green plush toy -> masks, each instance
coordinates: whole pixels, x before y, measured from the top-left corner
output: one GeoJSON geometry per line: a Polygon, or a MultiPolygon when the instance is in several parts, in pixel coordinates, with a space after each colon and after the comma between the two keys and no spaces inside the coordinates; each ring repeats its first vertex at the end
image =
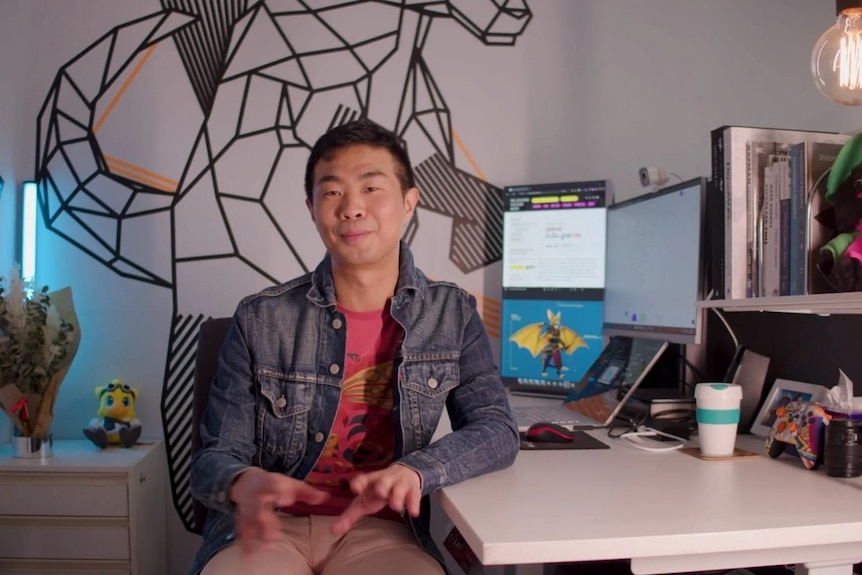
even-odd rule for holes
{"type": "Polygon", "coordinates": [[[834,231],[833,237],[820,248],[817,260],[817,267],[832,287],[838,291],[862,291],[862,134],[856,134],[848,140],[839,152],[828,175],[826,193],[824,198],[829,205],[826,216],[822,213],[817,215],[819,221],[827,220],[834,231]]]}
{"type": "Polygon", "coordinates": [[[139,439],[142,429],[141,424],[135,413],[135,401],[138,395],[138,391],[117,378],[106,385],[95,388],[95,393],[99,400],[99,408],[96,417],[91,420],[88,427],[83,430],[84,435],[98,447],[105,448],[109,445],[121,445],[128,448],[134,445],[139,439]]]}

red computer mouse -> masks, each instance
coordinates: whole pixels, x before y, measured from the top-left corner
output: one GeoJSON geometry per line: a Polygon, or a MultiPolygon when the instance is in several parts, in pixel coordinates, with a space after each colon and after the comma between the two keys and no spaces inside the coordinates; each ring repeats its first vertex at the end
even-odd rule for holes
{"type": "Polygon", "coordinates": [[[575,432],[561,425],[549,422],[539,422],[530,426],[525,433],[525,440],[537,443],[567,443],[573,441],[575,436],[575,432]]]}

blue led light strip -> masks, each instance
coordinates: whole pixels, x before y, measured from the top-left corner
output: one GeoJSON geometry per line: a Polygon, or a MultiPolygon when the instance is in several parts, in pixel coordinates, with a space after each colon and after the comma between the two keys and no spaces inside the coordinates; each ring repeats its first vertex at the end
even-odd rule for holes
{"type": "Polygon", "coordinates": [[[23,183],[22,196],[22,223],[21,254],[21,275],[24,280],[33,280],[35,275],[36,243],[37,211],[37,182],[27,181],[23,183]]]}

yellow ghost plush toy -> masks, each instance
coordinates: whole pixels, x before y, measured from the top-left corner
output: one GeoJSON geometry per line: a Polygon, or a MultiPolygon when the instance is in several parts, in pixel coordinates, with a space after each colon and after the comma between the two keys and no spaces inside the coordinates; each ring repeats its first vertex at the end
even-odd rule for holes
{"type": "Polygon", "coordinates": [[[138,392],[118,378],[105,385],[96,387],[95,393],[99,400],[99,408],[96,417],[91,420],[88,427],[83,430],[84,435],[98,447],[105,448],[109,445],[121,445],[128,448],[134,445],[139,439],[142,429],[140,422],[136,416],[134,407],[138,392]]]}

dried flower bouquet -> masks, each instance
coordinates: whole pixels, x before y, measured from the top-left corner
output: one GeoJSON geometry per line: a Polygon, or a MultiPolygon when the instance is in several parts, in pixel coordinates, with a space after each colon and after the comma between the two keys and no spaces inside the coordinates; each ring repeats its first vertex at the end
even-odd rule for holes
{"type": "Polygon", "coordinates": [[[47,286],[38,291],[33,289],[32,283],[22,280],[18,267],[14,266],[7,277],[0,276],[0,406],[14,423],[19,433],[24,436],[41,437],[48,435],[53,418],[53,409],[60,386],[76,354],[80,341],[80,330],[74,308],[71,289],[67,287],[49,294],[47,286]]]}

